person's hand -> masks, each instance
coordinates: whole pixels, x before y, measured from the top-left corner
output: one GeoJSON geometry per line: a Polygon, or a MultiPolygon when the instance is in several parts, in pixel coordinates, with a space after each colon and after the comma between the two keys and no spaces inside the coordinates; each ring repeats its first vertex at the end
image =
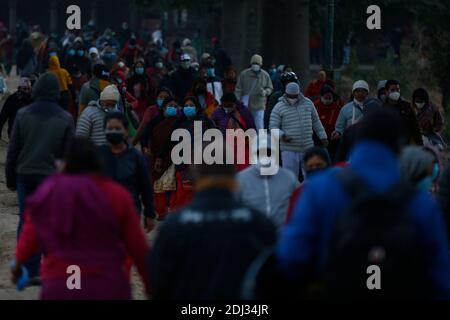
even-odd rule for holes
{"type": "Polygon", "coordinates": [[[263,88],[261,88],[260,94],[262,97],[266,97],[267,95],[267,91],[263,88]]]}
{"type": "Polygon", "coordinates": [[[322,145],[326,148],[327,148],[329,144],[328,139],[324,139],[320,141],[322,142],[322,145]]]}
{"type": "Polygon", "coordinates": [[[335,131],[336,132],[333,132],[331,136],[331,140],[339,140],[341,138],[341,134],[339,132],[335,131]]]}
{"type": "Polygon", "coordinates": [[[292,141],[292,138],[288,137],[287,135],[283,135],[282,137],[282,141],[285,142],[289,143],[290,142],[292,141]]]}
{"type": "Polygon", "coordinates": [[[149,217],[145,217],[144,222],[144,227],[146,232],[149,233],[155,228],[155,223],[154,219],[149,217]]]}
{"type": "Polygon", "coordinates": [[[16,284],[18,280],[21,276],[22,275],[22,271],[21,269],[22,265],[18,263],[16,263],[14,267],[11,268],[11,281],[15,284],[16,284]]]}

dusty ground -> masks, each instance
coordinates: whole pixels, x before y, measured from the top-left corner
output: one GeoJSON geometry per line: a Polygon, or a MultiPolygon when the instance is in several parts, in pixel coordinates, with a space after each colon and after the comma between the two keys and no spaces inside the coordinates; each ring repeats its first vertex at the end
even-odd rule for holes
{"type": "MultiPolygon", "coordinates": [[[[38,299],[39,295],[39,288],[28,288],[21,292],[17,291],[15,287],[10,280],[9,263],[12,259],[16,243],[16,230],[18,222],[18,203],[16,193],[9,191],[6,187],[5,174],[4,169],[8,142],[7,141],[6,124],[2,134],[3,140],[0,141],[0,300],[29,300],[38,299]]],[[[139,277],[134,272],[133,279],[133,295],[135,299],[144,299],[145,297],[139,277]]],[[[14,77],[8,80],[8,89],[17,88],[17,78],[14,77]]],[[[156,233],[154,232],[147,237],[151,243],[156,233]]],[[[3,104],[0,99],[0,110],[3,104]]]]}

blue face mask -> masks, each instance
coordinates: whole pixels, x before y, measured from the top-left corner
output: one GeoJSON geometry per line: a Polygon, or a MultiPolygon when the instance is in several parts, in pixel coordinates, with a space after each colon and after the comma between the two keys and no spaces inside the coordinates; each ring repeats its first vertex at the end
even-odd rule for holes
{"type": "Polygon", "coordinates": [[[207,71],[207,75],[212,77],[215,76],[215,69],[213,68],[208,68],[207,71]]]}
{"type": "Polygon", "coordinates": [[[74,56],[75,54],[75,50],[73,49],[69,49],[68,52],[69,57],[70,56],[74,56]]]}
{"type": "Polygon", "coordinates": [[[197,111],[195,106],[185,106],[183,109],[183,111],[186,117],[191,118],[195,116],[197,112],[197,111]]]}
{"type": "Polygon", "coordinates": [[[85,54],[86,53],[82,50],[78,50],[78,56],[83,57],[85,54]]]}
{"type": "Polygon", "coordinates": [[[136,74],[140,75],[144,74],[144,68],[142,67],[139,67],[135,68],[135,70],[136,74]]]}
{"type": "Polygon", "coordinates": [[[107,59],[111,59],[113,56],[113,54],[108,52],[103,54],[103,58],[107,59]]]}
{"type": "Polygon", "coordinates": [[[162,105],[164,101],[164,99],[157,99],[157,105],[158,107],[162,107],[162,105]]]}
{"type": "Polygon", "coordinates": [[[174,106],[171,106],[167,107],[165,111],[165,115],[168,117],[173,117],[177,116],[177,108],[173,107],[174,106]]]}
{"type": "Polygon", "coordinates": [[[433,185],[433,182],[434,180],[432,176],[428,176],[426,177],[417,183],[416,188],[419,190],[426,191],[426,192],[430,191],[433,185]]]}

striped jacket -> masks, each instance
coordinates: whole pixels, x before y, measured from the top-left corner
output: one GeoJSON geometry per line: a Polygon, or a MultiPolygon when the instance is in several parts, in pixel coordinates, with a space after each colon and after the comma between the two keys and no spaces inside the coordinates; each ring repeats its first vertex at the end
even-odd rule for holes
{"type": "Polygon", "coordinates": [[[80,117],[77,124],[76,132],[76,136],[85,137],[90,139],[94,144],[99,146],[102,145],[107,144],[104,127],[104,120],[106,113],[100,105],[98,100],[96,101],[91,101],[88,106],[83,112],[80,117]]]}
{"type": "Polygon", "coordinates": [[[289,104],[285,97],[280,98],[279,102],[274,108],[271,114],[269,129],[280,129],[281,136],[285,135],[293,140],[290,142],[280,141],[280,147],[281,151],[305,152],[305,151],[314,146],[313,135],[313,131],[322,140],[327,139],[327,135],[318,115],[315,107],[311,100],[301,95],[297,103],[293,105],[289,104]]]}

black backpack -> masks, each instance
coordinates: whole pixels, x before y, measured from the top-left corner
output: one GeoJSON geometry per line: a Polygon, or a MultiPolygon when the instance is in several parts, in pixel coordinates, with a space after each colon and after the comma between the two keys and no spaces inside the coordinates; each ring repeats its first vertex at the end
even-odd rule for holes
{"type": "Polygon", "coordinates": [[[377,193],[353,172],[348,168],[336,174],[338,179],[352,199],[349,207],[338,216],[332,233],[327,260],[325,267],[325,297],[335,299],[388,299],[425,298],[431,295],[426,277],[425,262],[423,251],[416,229],[413,225],[407,210],[409,201],[414,194],[414,190],[411,186],[399,183],[385,193],[377,193]],[[367,269],[371,266],[379,267],[381,289],[369,289],[368,283],[376,283],[368,280],[376,271],[367,269]]]}

